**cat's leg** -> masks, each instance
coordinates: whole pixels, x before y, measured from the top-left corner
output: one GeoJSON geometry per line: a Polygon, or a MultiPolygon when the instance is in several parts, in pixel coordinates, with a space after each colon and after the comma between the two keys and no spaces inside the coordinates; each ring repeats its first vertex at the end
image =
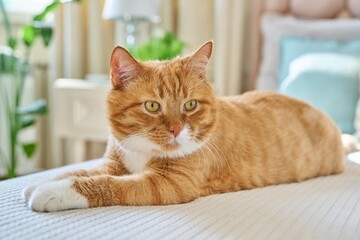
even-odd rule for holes
{"type": "Polygon", "coordinates": [[[42,185],[45,185],[51,182],[58,181],[65,179],[79,177],[89,177],[106,174],[107,175],[122,176],[120,175],[128,174],[127,170],[121,161],[117,160],[108,160],[107,162],[100,166],[96,167],[92,169],[84,170],[77,170],[68,172],[60,175],[52,179],[38,182],[27,187],[23,190],[22,195],[24,200],[28,200],[36,188],[37,188],[42,185]]]}
{"type": "Polygon", "coordinates": [[[35,182],[34,184],[30,185],[23,189],[22,194],[22,196],[24,200],[28,200],[34,190],[40,186],[43,185],[47,184],[51,182],[60,180],[68,178],[78,177],[85,176],[83,177],[88,177],[103,174],[107,171],[103,171],[106,169],[100,168],[94,168],[96,169],[84,170],[77,170],[65,173],[60,175],[53,179],[41,180],[43,181],[35,182]]]}
{"type": "Polygon", "coordinates": [[[149,171],[142,174],[136,174],[124,176],[116,176],[102,175],[91,177],[79,177],[71,179],[65,179],[38,187],[33,193],[29,201],[29,207],[36,211],[57,211],[69,209],[119,205],[155,205],[176,204],[188,202],[197,198],[201,195],[200,186],[196,178],[181,172],[176,173],[172,172],[157,172],[149,171]]]}
{"type": "MultiPolygon", "coordinates": [[[[53,179],[49,179],[37,182],[24,188],[22,192],[22,196],[24,200],[28,200],[35,189],[42,185],[48,184],[48,183],[65,179],[79,177],[88,177],[105,174],[108,174],[107,171],[103,171],[99,169],[92,169],[88,170],[77,170],[65,173],[60,175],[53,179]]],[[[122,175],[126,173],[124,172],[124,173],[119,174],[117,175],[122,175]]],[[[117,174],[112,174],[115,175],[117,174]]]]}
{"type": "Polygon", "coordinates": [[[129,173],[122,161],[122,152],[113,150],[114,147],[110,146],[104,155],[104,161],[105,161],[102,165],[90,170],[77,170],[65,173],[55,178],[55,180],[59,180],[67,178],[76,177],[88,177],[100,175],[104,174],[116,176],[120,176],[125,174],[129,174],[129,173]]]}
{"type": "Polygon", "coordinates": [[[106,174],[108,175],[119,176],[124,175],[129,173],[122,162],[118,160],[107,160],[107,162],[100,166],[87,170],[77,170],[68,172],[60,175],[55,178],[54,180],[61,180],[66,178],[81,177],[89,177],[106,174]]]}

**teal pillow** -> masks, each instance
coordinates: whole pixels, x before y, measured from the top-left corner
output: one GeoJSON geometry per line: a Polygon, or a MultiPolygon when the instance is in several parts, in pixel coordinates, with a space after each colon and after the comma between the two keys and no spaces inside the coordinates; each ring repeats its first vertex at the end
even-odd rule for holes
{"type": "Polygon", "coordinates": [[[292,36],[286,36],[280,39],[280,66],[279,73],[280,83],[288,76],[289,70],[289,66],[293,60],[302,55],[310,53],[335,53],[348,55],[360,57],[360,40],[319,40],[306,38],[302,37],[292,36]]]}
{"type": "Polygon", "coordinates": [[[289,74],[281,84],[279,91],[284,94],[292,96],[305,101],[328,114],[344,133],[355,133],[354,125],[356,105],[359,98],[359,81],[360,59],[354,56],[334,54],[327,54],[307,54],[293,60],[289,68],[289,74]]]}

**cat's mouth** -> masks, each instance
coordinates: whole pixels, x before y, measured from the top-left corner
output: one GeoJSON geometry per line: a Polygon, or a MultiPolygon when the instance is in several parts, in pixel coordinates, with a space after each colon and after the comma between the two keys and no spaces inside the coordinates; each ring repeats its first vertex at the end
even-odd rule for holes
{"type": "Polygon", "coordinates": [[[184,142],[185,141],[184,136],[178,135],[180,136],[175,137],[172,135],[171,135],[168,140],[164,145],[166,149],[174,149],[174,150],[179,148],[184,142]]]}
{"type": "Polygon", "coordinates": [[[161,150],[162,149],[160,154],[167,157],[172,158],[183,157],[196,151],[200,148],[201,148],[202,144],[190,139],[186,140],[179,138],[181,139],[179,139],[175,141],[168,141],[167,143],[160,145],[161,150]]]}
{"type": "Polygon", "coordinates": [[[180,145],[180,143],[175,139],[177,138],[173,138],[169,141],[168,145],[180,145]]]}
{"type": "Polygon", "coordinates": [[[181,144],[174,139],[170,141],[167,144],[163,145],[166,151],[167,150],[176,150],[181,147],[181,144]]]}
{"type": "Polygon", "coordinates": [[[168,149],[176,149],[180,147],[182,145],[178,144],[167,144],[164,146],[168,149]]]}

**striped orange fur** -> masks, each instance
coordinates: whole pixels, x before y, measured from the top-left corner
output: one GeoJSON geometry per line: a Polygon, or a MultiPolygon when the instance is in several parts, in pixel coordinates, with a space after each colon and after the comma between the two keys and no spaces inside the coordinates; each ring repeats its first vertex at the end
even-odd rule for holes
{"type": "Polygon", "coordinates": [[[325,114],[303,102],[286,96],[269,92],[249,92],[235,97],[216,97],[206,77],[206,66],[212,52],[212,42],[208,42],[192,55],[178,58],[170,61],[139,62],[132,58],[126,50],[120,47],[115,48],[111,60],[111,76],[113,87],[108,97],[108,113],[112,132],[105,155],[106,161],[102,167],[89,171],[81,171],[65,174],[57,179],[72,178],[72,188],[87,199],[89,207],[116,205],[157,205],[185,203],[206,195],[263,187],[269,185],[303,181],[310,178],[343,172],[343,149],[339,130],[325,114]],[[145,109],[144,103],[149,100],[159,102],[161,109],[153,114],[145,109]],[[197,100],[196,109],[188,112],[184,110],[184,104],[190,100],[197,100]],[[183,139],[177,140],[175,134],[179,134],[183,139]]]}

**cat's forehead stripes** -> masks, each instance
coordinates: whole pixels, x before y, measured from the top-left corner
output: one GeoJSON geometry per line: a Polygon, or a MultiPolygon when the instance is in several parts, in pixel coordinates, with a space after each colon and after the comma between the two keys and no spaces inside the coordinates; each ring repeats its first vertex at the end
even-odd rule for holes
{"type": "Polygon", "coordinates": [[[185,98],[188,96],[188,90],[186,84],[187,80],[186,78],[185,71],[180,61],[178,62],[173,62],[162,67],[158,69],[156,69],[154,77],[156,82],[156,91],[161,99],[167,98],[171,98],[176,99],[180,97],[185,98]]]}

